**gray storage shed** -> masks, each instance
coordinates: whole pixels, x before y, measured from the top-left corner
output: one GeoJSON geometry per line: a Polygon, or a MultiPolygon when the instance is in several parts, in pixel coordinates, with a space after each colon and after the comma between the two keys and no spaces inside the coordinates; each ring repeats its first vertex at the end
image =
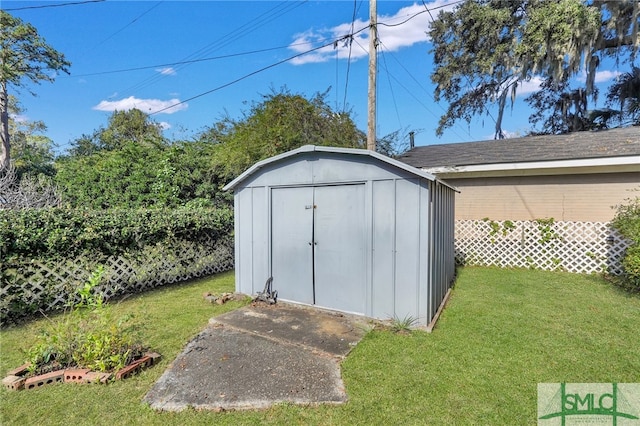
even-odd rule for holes
{"type": "Polygon", "coordinates": [[[415,319],[419,325],[426,326],[433,320],[454,279],[454,209],[455,189],[426,172],[368,150],[307,146],[258,162],[226,186],[225,190],[234,190],[235,234],[235,269],[236,291],[251,295],[262,291],[268,278],[273,276],[273,289],[278,291],[278,299],[383,319],[415,319]]]}

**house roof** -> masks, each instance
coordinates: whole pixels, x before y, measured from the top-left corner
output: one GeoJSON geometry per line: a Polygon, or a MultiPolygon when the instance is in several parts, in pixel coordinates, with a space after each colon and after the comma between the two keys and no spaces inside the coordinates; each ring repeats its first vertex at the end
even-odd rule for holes
{"type": "MultiPolygon", "coordinates": [[[[416,147],[399,157],[399,160],[415,167],[434,171],[443,168],[458,168],[466,166],[549,162],[602,159],[621,157],[640,157],[640,127],[627,127],[615,129],[572,133],[564,135],[546,135],[486,141],[433,145],[416,147]]],[[[630,158],[626,162],[638,162],[630,158]]]]}
{"type": "Polygon", "coordinates": [[[350,155],[368,156],[402,170],[406,171],[419,177],[433,181],[437,181],[455,190],[456,189],[438,179],[432,174],[419,169],[405,163],[388,157],[373,151],[363,149],[343,148],[310,145],[306,145],[297,149],[257,162],[231,182],[224,186],[223,190],[230,190],[235,188],[240,185],[243,181],[261,169],[272,164],[287,158],[305,153],[314,152],[336,153],[350,155]]]}

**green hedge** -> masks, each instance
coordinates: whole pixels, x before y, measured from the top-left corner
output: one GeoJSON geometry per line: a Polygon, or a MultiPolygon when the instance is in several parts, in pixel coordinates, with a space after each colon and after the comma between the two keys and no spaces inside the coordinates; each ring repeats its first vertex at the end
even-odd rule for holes
{"type": "Polygon", "coordinates": [[[124,209],[104,210],[93,210],[51,208],[46,209],[0,210],[0,262],[16,258],[53,258],[62,257],[66,258],[87,254],[110,256],[135,251],[144,246],[163,242],[167,239],[197,241],[204,235],[210,238],[229,234],[233,228],[233,212],[229,209],[150,209],[128,210],[124,209]]]}
{"type": "Polygon", "coordinates": [[[146,290],[155,286],[229,269],[233,264],[233,212],[227,208],[128,210],[87,210],[52,208],[48,209],[0,210],[0,327],[19,320],[36,312],[63,308],[75,295],[76,289],[81,287],[99,266],[107,267],[104,284],[98,287],[105,299],[122,294],[146,290]],[[114,259],[123,259],[130,268],[122,276],[118,271],[121,266],[110,264],[114,259]]]}

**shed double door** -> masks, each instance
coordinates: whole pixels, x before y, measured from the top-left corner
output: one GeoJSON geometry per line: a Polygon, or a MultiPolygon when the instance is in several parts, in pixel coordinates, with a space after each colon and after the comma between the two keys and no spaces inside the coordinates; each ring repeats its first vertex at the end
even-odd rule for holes
{"type": "Polygon", "coordinates": [[[271,241],[273,288],[278,291],[278,297],[282,299],[334,309],[357,313],[365,313],[365,285],[366,281],[365,232],[365,184],[307,187],[274,188],[271,192],[271,241]]]}

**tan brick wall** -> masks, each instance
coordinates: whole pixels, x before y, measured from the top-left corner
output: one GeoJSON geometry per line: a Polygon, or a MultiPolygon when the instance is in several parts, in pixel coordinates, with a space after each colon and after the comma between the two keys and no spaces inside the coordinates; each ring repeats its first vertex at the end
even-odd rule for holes
{"type": "Polygon", "coordinates": [[[531,220],[541,218],[553,218],[559,221],[597,221],[606,222],[611,220],[615,213],[613,206],[623,203],[625,199],[640,196],[640,191],[632,191],[640,187],[640,172],[638,173],[613,173],[574,175],[475,178],[461,179],[446,179],[446,182],[457,187],[461,192],[456,195],[456,220],[479,219],[487,217],[493,220],[531,220]]]}

